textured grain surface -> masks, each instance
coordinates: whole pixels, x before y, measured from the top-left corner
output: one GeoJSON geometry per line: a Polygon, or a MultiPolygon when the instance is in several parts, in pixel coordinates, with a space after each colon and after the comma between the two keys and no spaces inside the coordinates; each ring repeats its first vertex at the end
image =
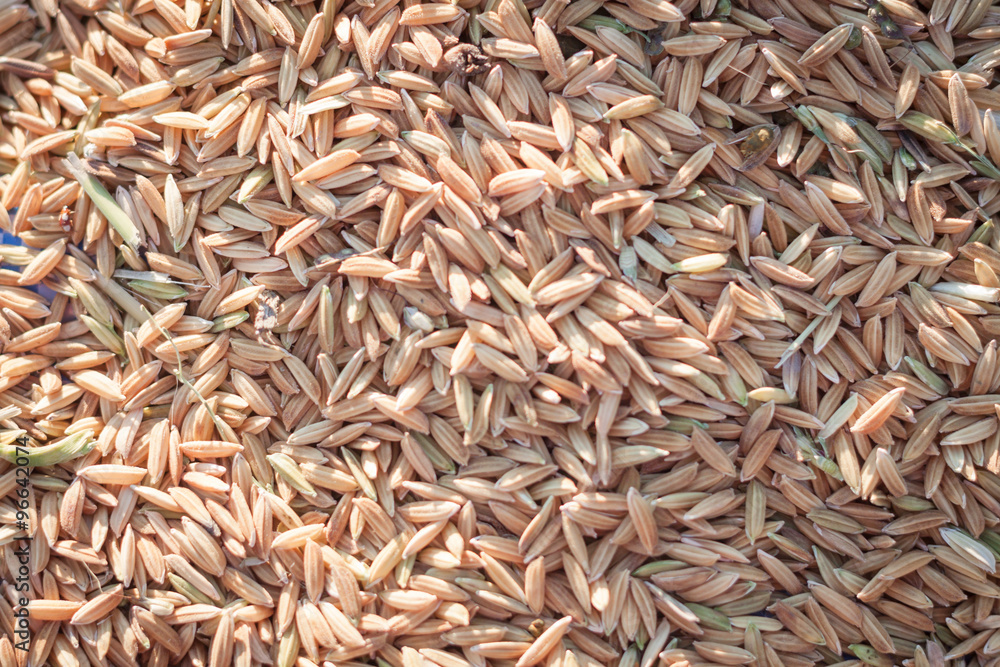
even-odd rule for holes
{"type": "Polygon", "coordinates": [[[0,247],[0,666],[136,666],[616,667],[999,664],[1000,524],[1000,233],[1000,143],[993,69],[1000,61],[1000,10],[989,0],[737,0],[458,0],[444,3],[413,0],[113,0],[0,2],[0,226],[22,243],[0,247]],[[29,652],[15,650],[11,640],[22,594],[32,623],[29,652]],[[26,590],[15,590],[16,544],[31,548],[26,590]]]}

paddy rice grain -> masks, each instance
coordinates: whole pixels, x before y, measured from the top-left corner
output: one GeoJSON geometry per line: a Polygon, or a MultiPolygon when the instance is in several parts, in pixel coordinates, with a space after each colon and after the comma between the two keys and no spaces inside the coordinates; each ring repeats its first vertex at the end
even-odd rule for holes
{"type": "Polygon", "coordinates": [[[523,0],[269,2],[23,3],[0,2],[0,226],[21,245],[0,245],[0,417],[0,665],[190,665],[536,667],[751,664],[994,665],[1000,646],[995,610],[1000,534],[1000,318],[999,133],[993,112],[998,12],[989,0],[908,2],[523,0]],[[13,589],[17,545],[31,548],[28,590],[13,589]],[[29,650],[11,640],[22,605],[32,621],[29,650]]]}

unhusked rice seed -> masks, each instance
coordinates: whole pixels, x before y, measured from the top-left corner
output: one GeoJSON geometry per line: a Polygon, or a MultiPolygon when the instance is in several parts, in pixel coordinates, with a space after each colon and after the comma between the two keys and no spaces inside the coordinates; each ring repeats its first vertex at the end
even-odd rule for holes
{"type": "Polygon", "coordinates": [[[0,527],[0,666],[417,667],[651,667],[715,665],[996,666],[1000,580],[1000,277],[1000,132],[996,118],[1000,10],[992,0],[798,0],[323,0],[182,0],[77,2],[5,0],[0,13],[0,527]]]}

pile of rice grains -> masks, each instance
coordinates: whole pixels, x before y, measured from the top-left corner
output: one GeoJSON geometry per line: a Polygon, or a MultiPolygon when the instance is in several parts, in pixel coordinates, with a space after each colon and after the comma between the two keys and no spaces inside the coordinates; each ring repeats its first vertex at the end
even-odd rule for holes
{"type": "Polygon", "coordinates": [[[998,431],[1000,302],[1000,131],[993,69],[1000,63],[1000,8],[991,0],[453,0],[30,0],[1,1],[0,226],[21,241],[0,246],[0,456],[0,666],[549,667],[749,665],[991,666],[1000,664],[1000,435],[998,431]]]}

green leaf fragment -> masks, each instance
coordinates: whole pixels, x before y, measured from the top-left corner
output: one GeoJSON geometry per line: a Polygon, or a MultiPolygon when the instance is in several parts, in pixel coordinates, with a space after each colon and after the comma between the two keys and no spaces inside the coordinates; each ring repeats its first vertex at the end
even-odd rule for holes
{"type": "Polygon", "coordinates": [[[75,153],[69,153],[65,159],[65,163],[70,173],[80,184],[84,190],[112,226],[129,246],[137,250],[142,244],[138,229],[133,222],[98,179],[86,171],[82,162],[75,153]]]}
{"type": "Polygon", "coordinates": [[[48,445],[37,447],[27,447],[14,442],[0,444],[0,457],[9,462],[18,464],[27,458],[27,466],[32,467],[52,466],[73,460],[90,452],[96,443],[93,437],[93,431],[88,429],[71,435],[48,445]]]}

